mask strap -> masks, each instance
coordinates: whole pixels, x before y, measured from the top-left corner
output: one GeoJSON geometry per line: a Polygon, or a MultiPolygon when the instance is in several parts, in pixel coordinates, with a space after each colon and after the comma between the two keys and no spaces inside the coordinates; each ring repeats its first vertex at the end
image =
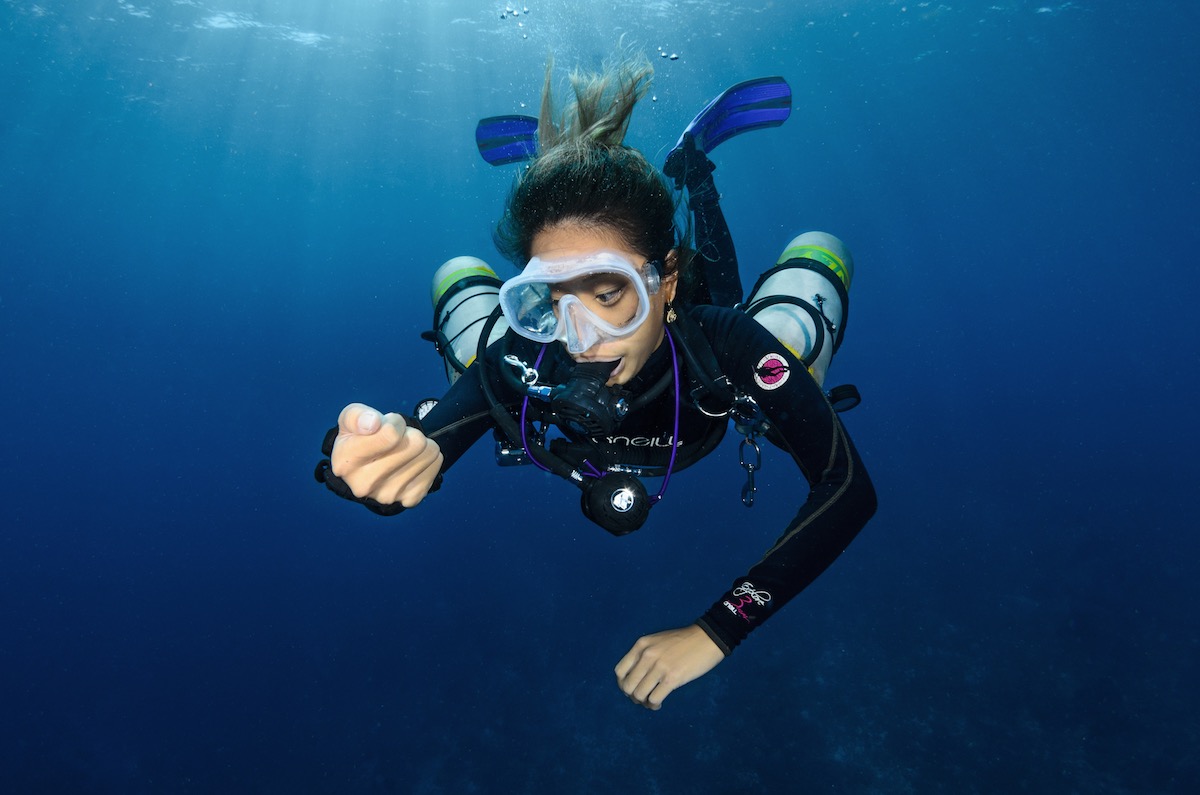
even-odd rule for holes
{"type": "Polygon", "coordinates": [[[641,274],[648,294],[653,295],[657,294],[661,287],[661,276],[659,270],[655,265],[660,261],[648,261],[641,267],[641,274]]]}

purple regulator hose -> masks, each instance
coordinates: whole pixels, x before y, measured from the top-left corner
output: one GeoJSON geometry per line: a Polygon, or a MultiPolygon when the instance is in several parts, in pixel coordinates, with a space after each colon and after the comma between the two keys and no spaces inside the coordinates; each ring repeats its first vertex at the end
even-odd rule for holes
{"type": "MultiPolygon", "coordinates": [[[[665,329],[665,335],[672,353],[675,405],[673,432],[671,440],[671,453],[662,484],[658,493],[649,499],[653,505],[663,498],[676,462],[678,446],[681,398],[679,361],[675,343],[669,329],[665,329]]],[[[552,471],[536,459],[529,450],[527,414],[530,398],[527,394],[523,401],[520,418],[522,437],[522,444],[528,458],[541,470],[549,472],[552,471]]],[[[583,462],[591,470],[582,474],[588,476],[598,478],[605,474],[588,461],[583,462]]],[[[534,370],[539,369],[549,344],[545,344],[542,348],[534,364],[534,370]]]]}

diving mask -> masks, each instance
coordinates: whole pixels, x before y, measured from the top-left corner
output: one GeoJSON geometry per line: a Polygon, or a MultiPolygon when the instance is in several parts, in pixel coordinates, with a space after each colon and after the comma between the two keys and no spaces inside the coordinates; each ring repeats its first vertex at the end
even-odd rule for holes
{"type": "Polygon", "coordinates": [[[504,282],[499,293],[500,306],[511,328],[520,335],[536,342],[547,343],[556,340],[563,342],[570,353],[582,353],[597,344],[633,334],[644,323],[650,312],[650,296],[659,292],[660,277],[653,261],[638,267],[620,254],[606,249],[584,255],[545,259],[532,257],[521,274],[504,282]]]}

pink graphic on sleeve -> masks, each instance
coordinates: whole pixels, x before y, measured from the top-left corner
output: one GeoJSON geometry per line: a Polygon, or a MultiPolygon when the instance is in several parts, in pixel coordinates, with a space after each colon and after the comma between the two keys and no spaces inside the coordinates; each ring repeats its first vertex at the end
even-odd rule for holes
{"type": "Polygon", "coordinates": [[[732,613],[736,614],[749,624],[753,621],[753,617],[746,613],[744,608],[752,604],[765,607],[772,597],[769,592],[755,588],[752,583],[747,580],[730,592],[730,596],[739,598],[736,603],[727,599],[723,601],[724,606],[732,613]]]}

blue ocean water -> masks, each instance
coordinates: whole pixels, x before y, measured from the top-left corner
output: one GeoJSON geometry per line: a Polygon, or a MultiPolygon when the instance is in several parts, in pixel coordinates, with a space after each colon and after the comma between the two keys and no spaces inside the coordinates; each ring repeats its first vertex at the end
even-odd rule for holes
{"type": "Polygon", "coordinates": [[[623,0],[594,3],[473,1],[2,0],[0,11],[0,404],[8,421],[0,478],[0,790],[5,792],[792,793],[1187,793],[1200,791],[1200,638],[1194,413],[1200,188],[1194,3],[623,0]],[[581,518],[574,490],[534,471],[497,469],[481,443],[418,510],[386,520],[333,497],[311,479],[323,433],[352,399],[400,412],[445,388],[440,361],[418,334],[430,326],[429,276],[449,256],[474,253],[500,266],[489,236],[514,170],[484,164],[471,136],[479,116],[534,112],[544,64],[595,67],[623,41],[656,59],[654,95],[637,109],[629,140],[659,161],[689,118],[725,85],[764,74],[788,77],[796,107],[786,126],[730,140],[713,157],[747,284],[799,230],[824,228],[849,242],[856,259],[852,320],[831,379],[857,383],[866,400],[845,418],[880,493],[880,513],[830,570],[710,674],[673,694],[658,714],[632,706],[616,687],[611,669],[639,635],[690,623],[777,537],[804,495],[793,466],[778,450],[767,453],[759,505],[743,509],[735,440],[679,478],[642,532],[616,540],[581,518]]]}

